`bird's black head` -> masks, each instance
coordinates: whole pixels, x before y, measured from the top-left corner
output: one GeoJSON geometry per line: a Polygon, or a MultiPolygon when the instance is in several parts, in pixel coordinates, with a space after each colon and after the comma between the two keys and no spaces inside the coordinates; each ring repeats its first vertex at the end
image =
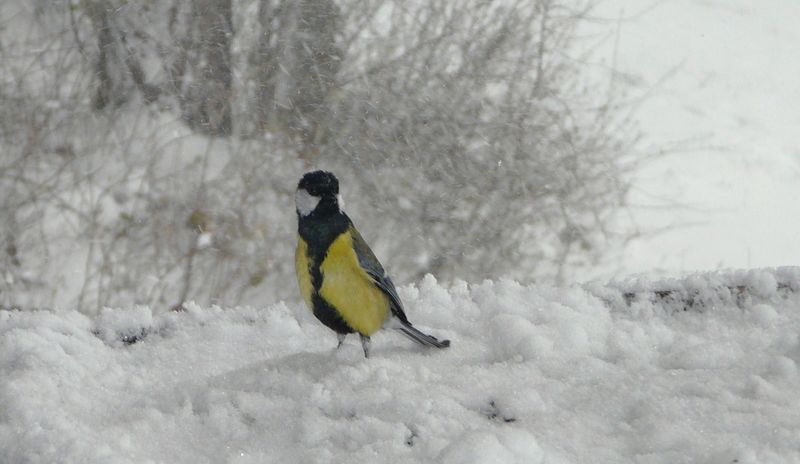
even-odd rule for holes
{"type": "Polygon", "coordinates": [[[335,175],[327,171],[318,170],[304,174],[298,184],[298,189],[305,189],[310,195],[320,197],[324,195],[331,195],[336,196],[339,192],[339,185],[338,180],[335,175]]]}
{"type": "Polygon", "coordinates": [[[330,172],[320,170],[307,173],[302,177],[298,184],[295,198],[297,211],[300,216],[307,216],[316,211],[319,213],[329,212],[330,213],[340,212],[340,201],[338,197],[339,189],[339,184],[337,178],[330,172]]]}

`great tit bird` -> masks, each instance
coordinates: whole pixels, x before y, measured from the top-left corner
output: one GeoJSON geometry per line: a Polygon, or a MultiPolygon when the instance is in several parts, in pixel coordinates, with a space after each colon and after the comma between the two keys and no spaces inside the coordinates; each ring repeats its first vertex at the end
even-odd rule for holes
{"type": "Polygon", "coordinates": [[[296,250],[296,271],[301,293],[307,305],[322,323],[337,333],[339,348],[348,333],[359,333],[365,357],[369,357],[370,337],[383,327],[395,329],[412,340],[424,346],[443,348],[450,346],[450,340],[439,340],[418,330],[409,322],[393,283],[372,251],[342,209],[338,180],[332,173],[324,171],[313,171],[305,174],[299,182],[295,197],[298,220],[298,242],[296,250]]]}

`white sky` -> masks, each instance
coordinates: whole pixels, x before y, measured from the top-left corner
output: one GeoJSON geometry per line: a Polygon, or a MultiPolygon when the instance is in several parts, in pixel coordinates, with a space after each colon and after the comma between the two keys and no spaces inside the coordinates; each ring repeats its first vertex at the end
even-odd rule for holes
{"type": "MultiPolygon", "coordinates": [[[[634,218],[642,230],[656,230],[673,225],[677,228],[632,242],[616,275],[647,271],[682,272],[730,267],[741,268],[800,264],[800,47],[800,1],[698,0],[605,0],[595,13],[607,18],[621,18],[615,67],[643,78],[642,91],[652,87],[652,94],[638,114],[648,146],[668,146],[675,141],[693,139],[695,148],[666,156],[639,171],[630,200],[635,205],[655,207],[635,209],[634,218]]],[[[608,45],[609,63],[613,54],[613,44],[608,45]]]]}

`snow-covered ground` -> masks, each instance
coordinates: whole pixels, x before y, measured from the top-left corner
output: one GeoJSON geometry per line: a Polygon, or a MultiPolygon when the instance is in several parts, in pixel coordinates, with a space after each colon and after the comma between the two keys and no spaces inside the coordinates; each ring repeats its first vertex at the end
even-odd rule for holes
{"type": "Polygon", "coordinates": [[[418,285],[400,289],[413,322],[451,340],[451,349],[426,352],[393,333],[375,335],[372,358],[365,360],[355,338],[334,352],[335,336],[298,304],[279,304],[263,308],[203,308],[191,304],[187,312],[153,315],[149,309],[106,310],[93,320],[78,312],[0,312],[0,463],[243,463],[357,462],[530,463],[629,462],[656,463],[800,463],[800,268],[693,276],[684,280],[652,283],[641,280],[590,288],[525,287],[510,281],[443,287],[429,276],[418,285]],[[687,312],[676,302],[645,296],[626,306],[623,294],[670,287],[677,295],[692,296],[694,304],[687,312]],[[140,341],[127,345],[119,341],[144,335],[140,341]]]}
{"type": "Polygon", "coordinates": [[[646,148],[672,147],[678,141],[681,149],[647,165],[637,173],[631,195],[634,221],[642,231],[664,231],[632,241],[616,271],[605,274],[623,276],[635,272],[661,271],[670,274],[699,270],[790,265],[800,264],[800,217],[797,201],[800,196],[800,84],[800,27],[800,3],[796,0],[771,0],[757,3],[750,0],[602,0],[592,16],[610,19],[598,26],[609,34],[604,46],[605,63],[637,78],[637,93],[648,95],[635,115],[646,136],[646,148]],[[618,37],[610,32],[618,27],[618,37]]]}

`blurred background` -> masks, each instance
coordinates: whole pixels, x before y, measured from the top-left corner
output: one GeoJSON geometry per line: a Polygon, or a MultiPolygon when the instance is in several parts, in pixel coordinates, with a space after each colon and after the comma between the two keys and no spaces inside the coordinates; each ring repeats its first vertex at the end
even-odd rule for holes
{"type": "Polygon", "coordinates": [[[755,11],[748,2],[519,0],[515,1],[257,0],[128,1],[118,0],[5,0],[0,6],[0,300],[2,307],[60,307],[92,313],[105,306],[149,305],[168,309],[188,300],[226,306],[297,299],[293,265],[296,223],[292,193],[301,174],[311,168],[331,169],[339,176],[348,212],[399,284],[414,282],[429,272],[441,280],[499,278],[564,285],[643,272],[665,274],[702,269],[796,264],[800,259],[797,208],[800,149],[793,132],[800,122],[798,34],[791,21],[800,10],[793,0],[775,0],[755,11]]]}

